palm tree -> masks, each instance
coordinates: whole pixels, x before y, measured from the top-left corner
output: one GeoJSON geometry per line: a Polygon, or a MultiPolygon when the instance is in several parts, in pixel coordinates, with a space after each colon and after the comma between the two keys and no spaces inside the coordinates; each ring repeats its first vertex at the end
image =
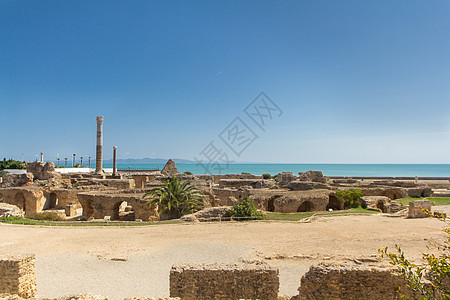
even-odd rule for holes
{"type": "Polygon", "coordinates": [[[144,199],[148,197],[151,199],[147,203],[151,206],[157,204],[159,215],[165,212],[167,213],[169,219],[173,219],[180,218],[181,216],[195,212],[203,208],[204,204],[203,200],[204,196],[196,187],[191,185],[190,181],[181,182],[181,178],[177,179],[174,175],[171,180],[164,180],[164,186],[154,189],[144,195],[144,199]]]}

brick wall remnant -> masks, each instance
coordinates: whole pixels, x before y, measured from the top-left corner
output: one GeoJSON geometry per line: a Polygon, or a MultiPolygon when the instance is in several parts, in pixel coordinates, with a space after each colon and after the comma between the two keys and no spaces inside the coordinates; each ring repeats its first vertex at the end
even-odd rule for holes
{"type": "Polygon", "coordinates": [[[279,284],[278,269],[272,267],[264,263],[256,263],[254,264],[241,264],[227,265],[221,264],[203,265],[177,265],[173,266],[170,272],[170,297],[181,297],[183,300],[198,299],[259,299],[264,300],[277,299],[279,284]]]}
{"type": "Polygon", "coordinates": [[[35,262],[35,255],[21,255],[19,256],[12,256],[0,258],[0,294],[6,294],[17,295],[24,298],[33,298],[36,294],[35,262]]]}
{"type": "Polygon", "coordinates": [[[363,299],[367,300],[390,299],[401,299],[401,294],[397,292],[400,289],[404,295],[411,297],[412,299],[416,299],[413,291],[406,286],[406,281],[400,276],[395,273],[392,269],[375,267],[347,266],[337,266],[321,264],[317,266],[311,266],[309,271],[301,278],[301,282],[298,299],[363,299]]]}

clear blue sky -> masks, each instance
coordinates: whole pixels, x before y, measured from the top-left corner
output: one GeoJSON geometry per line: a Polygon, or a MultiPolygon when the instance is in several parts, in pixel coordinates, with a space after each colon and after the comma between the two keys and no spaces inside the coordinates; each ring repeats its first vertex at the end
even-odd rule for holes
{"type": "Polygon", "coordinates": [[[48,160],[71,155],[95,157],[96,115],[104,115],[104,158],[112,158],[112,145],[118,145],[119,158],[170,157],[193,159],[212,141],[235,161],[295,163],[450,163],[450,4],[449,0],[423,1],[405,0],[399,1],[178,1],[21,1],[0,0],[0,102],[1,122],[0,157],[33,160],[42,151],[48,160]],[[259,136],[238,158],[218,136],[238,115],[259,136]],[[263,132],[242,111],[262,90],[284,111],[280,117],[274,117],[263,132]]]}

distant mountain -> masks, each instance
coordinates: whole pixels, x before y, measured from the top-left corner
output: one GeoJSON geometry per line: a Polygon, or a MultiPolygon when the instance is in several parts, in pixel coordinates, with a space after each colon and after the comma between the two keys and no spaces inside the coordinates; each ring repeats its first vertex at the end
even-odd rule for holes
{"type": "MultiPolygon", "coordinates": [[[[117,159],[117,163],[120,164],[165,164],[168,160],[169,159],[155,158],[143,158],[137,159],[130,158],[126,159],[117,159]]],[[[174,158],[175,163],[186,164],[195,164],[196,162],[191,160],[174,158]]],[[[112,164],[112,159],[108,159],[110,160],[104,160],[104,163],[108,164],[112,164]]]]}

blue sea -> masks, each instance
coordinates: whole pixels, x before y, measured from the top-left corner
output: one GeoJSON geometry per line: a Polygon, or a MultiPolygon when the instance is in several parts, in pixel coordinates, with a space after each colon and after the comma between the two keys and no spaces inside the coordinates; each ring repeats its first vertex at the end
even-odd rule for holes
{"type": "MultiPolygon", "coordinates": [[[[239,174],[243,172],[247,172],[255,175],[259,175],[266,173],[273,175],[283,172],[293,172],[294,174],[311,170],[319,170],[323,172],[325,176],[382,177],[412,177],[416,176],[423,177],[450,177],[450,164],[240,164],[218,165],[177,164],[176,166],[180,172],[188,171],[194,174],[211,174],[215,175],[226,174],[239,174]]],[[[118,164],[118,170],[129,169],[162,169],[165,164],[118,164]]],[[[105,164],[104,168],[112,168],[111,164],[105,164]]]]}

